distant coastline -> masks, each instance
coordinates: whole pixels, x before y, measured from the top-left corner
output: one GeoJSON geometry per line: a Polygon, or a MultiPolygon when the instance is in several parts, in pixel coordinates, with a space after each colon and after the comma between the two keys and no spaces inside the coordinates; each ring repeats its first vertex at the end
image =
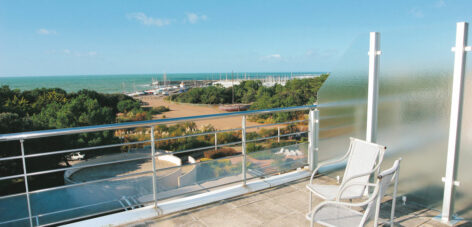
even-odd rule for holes
{"type": "MultiPolygon", "coordinates": [[[[73,92],[84,89],[94,90],[103,93],[113,93],[132,92],[151,88],[151,83],[153,79],[163,81],[163,73],[158,74],[129,74],[107,75],[79,75],[61,76],[57,75],[51,76],[4,76],[0,77],[0,86],[7,85],[12,89],[29,90],[37,88],[61,88],[68,92],[73,92]]],[[[184,80],[208,80],[231,79],[231,72],[223,72],[219,73],[167,73],[167,80],[177,82],[184,80]]],[[[254,78],[264,78],[270,76],[276,77],[281,76],[301,76],[305,74],[320,74],[324,72],[246,72],[248,73],[234,72],[234,79],[243,77],[254,78]]]]}

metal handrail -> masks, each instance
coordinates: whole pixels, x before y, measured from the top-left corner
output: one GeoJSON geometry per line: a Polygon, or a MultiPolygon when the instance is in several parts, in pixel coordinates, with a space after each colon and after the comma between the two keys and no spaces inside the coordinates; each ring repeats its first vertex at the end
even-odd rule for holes
{"type": "Polygon", "coordinates": [[[154,120],[109,124],[94,126],[89,126],[70,128],[35,131],[18,133],[4,134],[0,134],[0,142],[5,141],[25,140],[28,139],[48,137],[74,134],[90,132],[95,132],[113,130],[143,127],[190,121],[214,119],[215,118],[221,118],[262,114],[267,114],[279,112],[287,112],[308,110],[316,108],[318,105],[307,105],[305,106],[301,106],[277,108],[260,110],[256,110],[237,112],[224,113],[204,115],[185,117],[154,120]]]}

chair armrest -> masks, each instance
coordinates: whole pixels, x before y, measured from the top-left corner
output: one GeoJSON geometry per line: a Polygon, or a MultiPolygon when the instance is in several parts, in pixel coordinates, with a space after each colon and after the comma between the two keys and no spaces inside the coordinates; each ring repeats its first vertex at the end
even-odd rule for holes
{"type": "Polygon", "coordinates": [[[320,163],[317,167],[313,172],[310,178],[310,183],[308,184],[312,184],[314,177],[321,167],[322,167],[336,163],[342,162],[344,160],[348,157],[349,153],[349,150],[344,156],[340,158],[335,160],[327,161],[320,163]]]}
{"type": "Polygon", "coordinates": [[[377,184],[371,183],[352,183],[354,184],[345,185],[345,186],[340,188],[336,197],[336,200],[334,201],[340,201],[342,194],[347,188],[354,186],[362,186],[373,187],[377,186],[377,184]]]}

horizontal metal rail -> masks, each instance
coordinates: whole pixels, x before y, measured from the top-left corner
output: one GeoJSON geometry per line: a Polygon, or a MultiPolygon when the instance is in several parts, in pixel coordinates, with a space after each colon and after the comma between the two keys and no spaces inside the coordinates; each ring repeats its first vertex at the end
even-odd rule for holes
{"type": "MultiPolygon", "coordinates": [[[[114,144],[97,146],[82,148],[78,148],[63,150],[48,152],[46,152],[34,154],[25,155],[25,158],[31,158],[58,154],[67,153],[71,153],[83,151],[93,150],[104,149],[108,148],[124,146],[140,144],[148,143],[152,142],[150,140],[146,140],[144,141],[130,142],[126,143],[114,144]]],[[[0,158],[0,161],[4,161],[17,159],[21,159],[23,157],[21,156],[13,156],[15,157],[0,158]]]]}
{"type": "Polygon", "coordinates": [[[239,131],[243,129],[241,128],[232,128],[234,129],[219,130],[208,132],[199,133],[184,135],[180,136],[168,137],[157,139],[154,141],[163,141],[175,139],[179,139],[183,138],[194,137],[199,136],[212,135],[216,133],[221,133],[235,131],[239,131]]]}
{"type": "Polygon", "coordinates": [[[276,113],[279,112],[287,112],[308,110],[316,108],[318,105],[309,105],[305,106],[301,106],[277,108],[271,109],[236,112],[224,113],[205,115],[185,117],[154,120],[134,122],[129,122],[112,124],[108,124],[96,126],[89,126],[72,128],[58,129],[35,131],[0,135],[0,142],[5,141],[12,141],[24,139],[24,140],[28,139],[48,137],[74,134],[90,132],[97,132],[102,131],[123,129],[145,127],[174,123],[190,121],[205,120],[219,118],[223,118],[239,116],[276,113]]]}
{"type": "Polygon", "coordinates": [[[18,196],[26,195],[28,193],[24,192],[22,192],[20,193],[12,194],[0,196],[0,199],[4,199],[18,196]]]}
{"type": "Polygon", "coordinates": [[[295,123],[308,122],[308,120],[294,120],[296,121],[291,121],[278,123],[268,124],[258,125],[246,127],[246,129],[259,128],[263,127],[267,127],[279,125],[291,124],[295,123]]]}
{"type": "Polygon", "coordinates": [[[29,158],[36,157],[51,155],[65,153],[71,153],[83,151],[94,150],[104,149],[108,148],[124,146],[142,144],[149,143],[152,141],[148,140],[144,140],[146,141],[140,141],[123,143],[117,144],[103,145],[91,147],[81,148],[77,148],[65,150],[50,152],[34,154],[26,155],[25,154],[25,158],[29,158]]]}
{"type": "Polygon", "coordinates": [[[26,176],[32,176],[45,174],[57,172],[66,171],[72,169],[79,169],[98,166],[114,164],[126,162],[142,160],[146,159],[150,159],[153,157],[149,155],[149,156],[142,157],[129,159],[119,160],[116,161],[102,162],[94,164],[83,165],[79,166],[75,166],[50,170],[41,171],[33,172],[26,174],[26,176]]]}
{"type": "Polygon", "coordinates": [[[286,134],[283,134],[279,136],[277,134],[276,136],[264,137],[250,140],[246,141],[249,143],[250,142],[255,142],[263,140],[272,139],[280,137],[286,137],[294,135],[300,135],[306,133],[308,133],[308,131],[301,131],[303,132],[298,132],[286,134]]]}
{"type": "MultiPolygon", "coordinates": [[[[156,154],[156,157],[167,155],[172,155],[186,153],[196,151],[205,150],[214,149],[215,146],[214,145],[210,145],[212,146],[201,147],[178,151],[166,153],[160,153],[156,154]]],[[[240,144],[243,142],[239,141],[236,141],[238,142],[232,142],[224,144],[219,144],[218,147],[228,146],[240,144]]]]}
{"type": "Polygon", "coordinates": [[[17,178],[24,177],[24,174],[20,174],[16,175],[12,175],[3,177],[0,177],[0,181],[4,180],[13,179],[17,178]]]}
{"type": "MultiPolygon", "coordinates": [[[[70,188],[78,186],[96,183],[113,180],[119,179],[136,176],[152,173],[152,171],[144,171],[140,172],[123,175],[115,176],[113,177],[100,179],[83,182],[65,185],[54,187],[42,189],[35,190],[30,192],[30,194],[38,193],[56,190],[61,189],[70,188]]],[[[0,199],[2,198],[4,197],[0,197],[0,199]]]]}
{"type": "Polygon", "coordinates": [[[23,157],[21,156],[12,156],[10,157],[0,158],[0,161],[7,161],[11,160],[20,159],[23,157]]]}

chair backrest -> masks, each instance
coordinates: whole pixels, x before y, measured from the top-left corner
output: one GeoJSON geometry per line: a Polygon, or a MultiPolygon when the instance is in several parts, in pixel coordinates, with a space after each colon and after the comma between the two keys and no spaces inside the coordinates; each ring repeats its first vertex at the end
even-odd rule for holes
{"type": "MultiPolygon", "coordinates": [[[[344,174],[343,181],[353,176],[360,174],[366,173],[372,171],[376,164],[380,163],[383,159],[383,156],[386,148],[384,146],[354,138],[350,138],[350,153],[347,162],[346,168],[344,174]]],[[[348,194],[353,195],[357,195],[362,196],[365,190],[365,186],[358,185],[360,186],[352,186],[347,189],[348,194]]],[[[360,177],[356,178],[349,181],[348,184],[359,184],[368,183],[371,176],[367,175],[360,177]]]]}
{"type": "Polygon", "coordinates": [[[391,183],[398,180],[399,168],[401,159],[396,160],[391,168],[381,172],[377,178],[376,188],[375,192],[371,196],[371,198],[374,197],[368,205],[366,209],[361,222],[359,226],[362,226],[375,215],[379,215],[378,212],[377,206],[379,206],[382,199],[391,183]]]}

